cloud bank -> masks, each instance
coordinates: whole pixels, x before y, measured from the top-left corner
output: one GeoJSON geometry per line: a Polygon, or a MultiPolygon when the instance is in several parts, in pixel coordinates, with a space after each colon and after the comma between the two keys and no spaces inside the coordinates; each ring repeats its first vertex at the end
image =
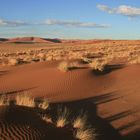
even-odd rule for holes
{"type": "Polygon", "coordinates": [[[110,25],[104,24],[99,24],[87,22],[75,21],[60,20],[57,20],[49,19],[45,21],[45,24],[48,25],[56,25],[63,26],[74,27],[89,28],[106,28],[110,27],[110,25]]]}
{"type": "Polygon", "coordinates": [[[113,8],[108,7],[110,6],[98,4],[97,7],[99,9],[110,14],[119,14],[124,16],[133,17],[140,17],[140,8],[130,6],[124,5],[120,5],[119,7],[113,8]]]}
{"type": "Polygon", "coordinates": [[[0,19],[0,26],[19,26],[28,25],[30,24],[22,21],[17,21],[19,20],[15,21],[12,21],[0,19]]]}
{"type": "Polygon", "coordinates": [[[16,21],[18,20],[12,21],[0,19],[0,26],[4,26],[13,27],[22,26],[31,25],[29,26],[34,25],[43,25],[50,26],[54,25],[63,26],[72,27],[87,28],[106,28],[110,27],[110,25],[104,24],[99,24],[87,22],[76,21],[58,20],[52,19],[54,20],[50,19],[45,20],[47,21],[37,23],[33,22],[35,23],[30,23],[22,21],[16,21]]]}

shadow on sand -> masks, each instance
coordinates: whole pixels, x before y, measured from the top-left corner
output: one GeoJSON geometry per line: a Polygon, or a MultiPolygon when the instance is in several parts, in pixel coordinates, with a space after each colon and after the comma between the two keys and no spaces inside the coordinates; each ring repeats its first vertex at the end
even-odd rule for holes
{"type": "MultiPolygon", "coordinates": [[[[85,112],[88,117],[89,122],[92,127],[97,129],[96,130],[98,135],[97,140],[139,140],[140,138],[140,131],[134,132],[129,135],[125,137],[121,136],[119,132],[120,130],[121,129],[126,129],[132,126],[127,126],[124,128],[116,129],[110,124],[110,122],[127,116],[133,113],[130,110],[123,112],[114,115],[104,119],[99,116],[98,114],[97,105],[100,104],[106,103],[115,100],[117,100],[122,97],[115,97],[114,98],[113,93],[108,93],[106,94],[92,98],[87,99],[83,100],[70,102],[60,103],[55,103],[51,104],[51,114],[53,114],[53,116],[57,116],[56,111],[56,107],[58,110],[58,107],[66,107],[70,110],[73,110],[70,113],[71,118],[74,118],[80,114],[81,114],[81,110],[83,115],[85,112]]],[[[55,117],[54,119],[56,119],[55,117]]],[[[133,125],[132,123],[131,125],[133,125]]]]}
{"type": "Polygon", "coordinates": [[[124,68],[124,64],[119,64],[115,65],[106,65],[103,71],[95,70],[93,70],[93,73],[97,76],[99,76],[107,74],[112,72],[113,71],[118,70],[124,68]]]}

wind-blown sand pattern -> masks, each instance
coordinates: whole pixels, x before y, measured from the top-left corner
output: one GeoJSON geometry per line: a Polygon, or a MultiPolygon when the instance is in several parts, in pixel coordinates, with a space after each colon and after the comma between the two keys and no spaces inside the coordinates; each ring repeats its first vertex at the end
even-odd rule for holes
{"type": "Polygon", "coordinates": [[[22,107],[24,108],[17,107],[13,107],[4,106],[0,107],[0,136],[1,140],[15,139],[21,140],[25,139],[29,140],[31,139],[35,139],[37,140],[42,139],[42,134],[41,130],[39,126],[42,122],[39,119],[35,113],[28,111],[28,108],[22,107]]]}
{"type": "Polygon", "coordinates": [[[36,107],[32,108],[28,107],[23,107],[12,104],[9,106],[0,106],[0,138],[8,140],[11,136],[13,140],[20,139],[35,139],[40,140],[48,138],[51,139],[56,139],[62,135],[62,132],[66,134],[61,138],[69,140],[75,139],[77,140],[75,132],[79,132],[72,126],[72,121],[79,116],[81,111],[86,112],[87,120],[90,125],[90,129],[95,130],[92,134],[98,134],[94,139],[105,140],[117,140],[122,139],[135,140],[139,140],[140,136],[139,134],[140,130],[140,84],[140,72],[140,57],[139,59],[140,51],[140,41],[93,40],[84,41],[76,40],[50,40],[46,42],[39,38],[25,38],[21,39],[14,39],[9,41],[3,39],[0,45],[1,50],[0,59],[0,95],[4,95],[12,101],[16,99],[17,95],[21,95],[25,93],[35,99],[37,105],[38,100],[45,99],[50,103],[50,107],[44,111],[40,110],[36,107]],[[67,107],[71,112],[68,118],[68,124],[61,129],[57,127],[57,110],[58,106],[67,107]],[[45,122],[40,116],[47,115],[47,125],[45,122]],[[52,135],[55,131],[56,137],[52,135]],[[62,62],[67,62],[64,64],[62,66],[62,62]],[[12,58],[12,62],[8,61],[12,58]]]}

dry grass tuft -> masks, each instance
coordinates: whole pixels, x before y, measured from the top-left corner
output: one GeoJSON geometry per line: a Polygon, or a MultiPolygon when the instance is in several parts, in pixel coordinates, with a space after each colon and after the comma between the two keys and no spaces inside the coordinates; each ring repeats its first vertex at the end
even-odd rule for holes
{"type": "Polygon", "coordinates": [[[44,110],[45,110],[49,107],[49,103],[48,103],[47,99],[42,99],[44,100],[40,103],[39,103],[38,107],[44,110]]]}
{"type": "Polygon", "coordinates": [[[94,130],[94,129],[89,128],[87,129],[83,130],[85,129],[78,129],[75,135],[76,139],[81,140],[96,140],[96,136],[97,136],[94,130]]]}
{"type": "Polygon", "coordinates": [[[92,62],[92,60],[88,58],[84,57],[81,57],[81,59],[84,63],[88,63],[87,64],[92,62]]]}
{"type": "Polygon", "coordinates": [[[66,72],[70,69],[69,68],[68,62],[64,61],[60,63],[58,67],[59,70],[65,72],[66,72]]]}
{"type": "Polygon", "coordinates": [[[64,108],[64,110],[60,109],[58,111],[58,118],[56,122],[56,126],[61,128],[66,126],[68,124],[68,120],[69,112],[67,108],[64,108]]]}
{"type": "Polygon", "coordinates": [[[7,105],[9,105],[9,98],[4,95],[3,94],[0,98],[0,106],[7,105]]]}
{"type": "Polygon", "coordinates": [[[20,106],[34,107],[35,107],[35,103],[34,98],[32,98],[29,96],[25,94],[21,94],[23,95],[17,95],[16,98],[16,104],[20,106]]]}
{"type": "Polygon", "coordinates": [[[65,61],[64,61],[60,63],[58,67],[59,70],[65,72],[69,71],[70,70],[78,68],[79,66],[78,62],[73,62],[69,63],[65,61]]]}
{"type": "Polygon", "coordinates": [[[82,116],[81,115],[79,116],[75,119],[73,123],[73,127],[77,129],[83,129],[86,125],[87,120],[87,116],[86,115],[82,116]]]}
{"type": "Polygon", "coordinates": [[[52,124],[53,123],[52,118],[46,115],[42,117],[42,121],[43,120],[47,123],[51,123],[52,124]]]}
{"type": "Polygon", "coordinates": [[[8,65],[14,66],[18,64],[20,62],[18,60],[14,58],[10,58],[8,61],[8,65]]]}
{"type": "Polygon", "coordinates": [[[107,64],[107,62],[98,60],[95,60],[90,63],[90,67],[95,70],[102,71],[104,71],[104,69],[107,64]]]}

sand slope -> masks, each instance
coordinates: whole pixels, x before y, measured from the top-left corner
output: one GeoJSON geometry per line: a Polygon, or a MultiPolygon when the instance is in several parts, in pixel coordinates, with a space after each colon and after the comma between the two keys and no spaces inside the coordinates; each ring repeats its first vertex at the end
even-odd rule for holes
{"type": "Polygon", "coordinates": [[[43,129],[44,126],[43,121],[32,111],[28,108],[27,107],[11,106],[1,106],[0,109],[0,139],[3,140],[10,140],[8,139],[20,140],[24,139],[29,140],[33,139],[34,140],[42,140],[45,131],[45,129],[43,133],[43,129]]]}
{"type": "Polygon", "coordinates": [[[3,72],[0,76],[0,93],[3,94],[15,95],[20,92],[24,91],[28,91],[32,96],[37,97],[47,97],[50,101],[54,102],[78,100],[87,98],[96,104],[97,108],[98,115],[102,118],[106,120],[116,128],[121,134],[126,135],[130,132],[139,131],[140,125],[140,93],[139,95],[140,87],[139,85],[140,81],[140,65],[132,65],[124,67],[117,69],[113,69],[106,73],[101,75],[93,72],[91,69],[86,68],[80,69],[76,69],[65,73],[58,70],[57,68],[58,62],[42,62],[40,63],[32,64],[15,67],[11,68],[3,69],[3,72]]]}

